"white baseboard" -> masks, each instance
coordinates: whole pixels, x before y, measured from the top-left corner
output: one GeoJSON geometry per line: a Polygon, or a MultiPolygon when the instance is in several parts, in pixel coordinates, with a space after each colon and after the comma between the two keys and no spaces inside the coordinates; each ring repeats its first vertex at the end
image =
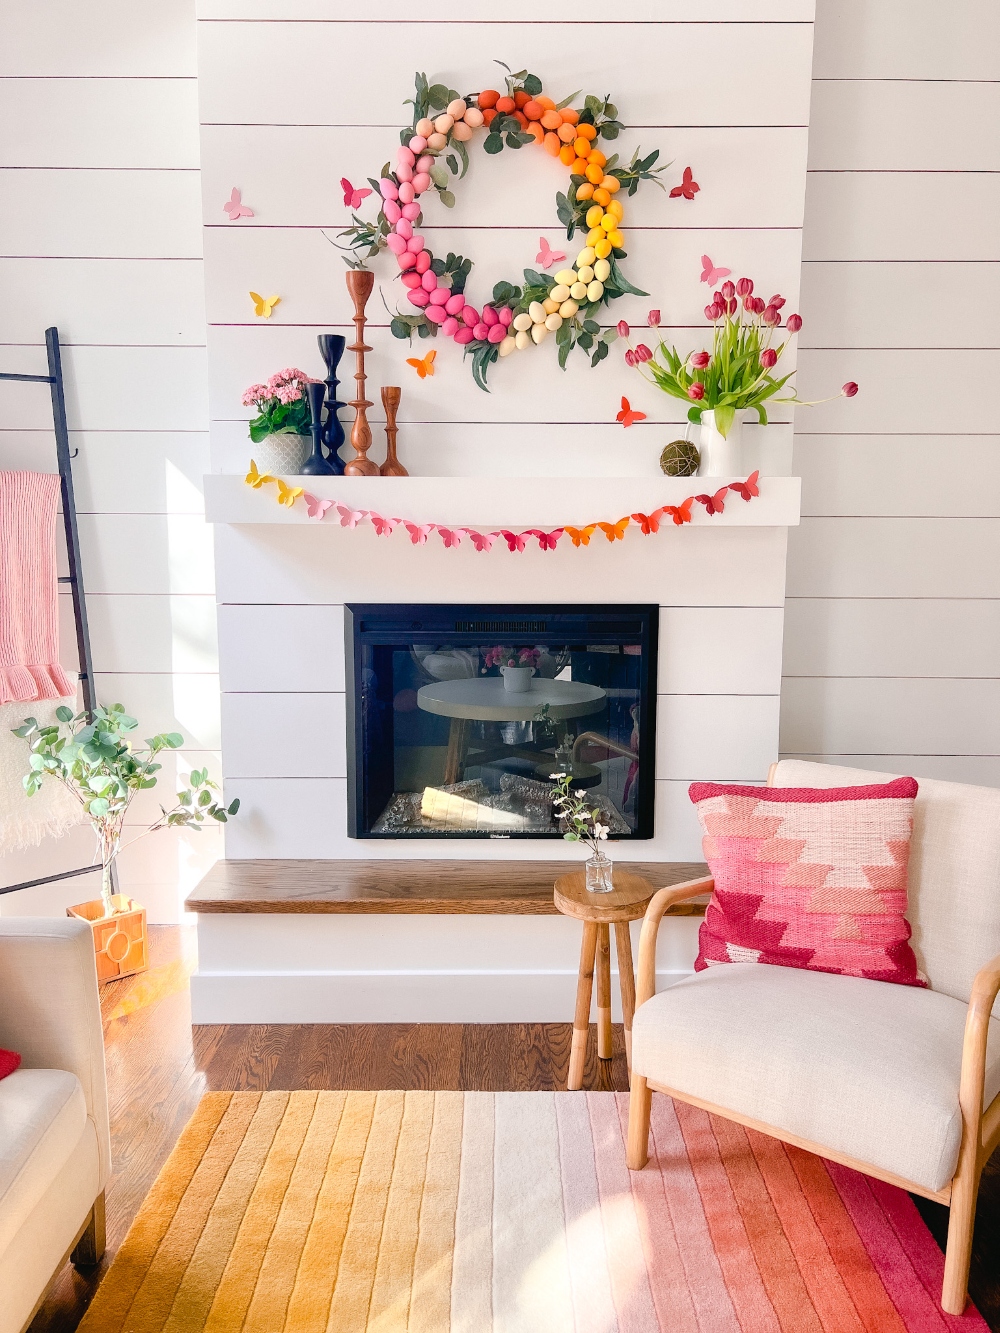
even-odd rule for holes
{"type": "MultiPolygon", "coordinates": [[[[190,980],[193,1024],[414,1022],[451,1023],[571,1022],[577,982],[576,971],[447,972],[410,970],[390,972],[277,971],[248,973],[199,971],[190,980]]],[[[658,990],[683,978],[689,971],[657,972],[658,990]]],[[[617,974],[612,975],[613,1021],[621,1021],[617,974]]]]}

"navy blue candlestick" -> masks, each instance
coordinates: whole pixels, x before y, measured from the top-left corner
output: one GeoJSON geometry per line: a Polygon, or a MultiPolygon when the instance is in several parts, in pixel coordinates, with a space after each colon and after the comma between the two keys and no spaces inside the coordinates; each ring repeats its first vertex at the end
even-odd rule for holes
{"type": "Polygon", "coordinates": [[[339,448],[345,443],[345,431],[338,415],[338,409],[343,405],[337,400],[338,381],[337,370],[346,347],[346,338],[341,335],[324,334],[317,337],[319,349],[327,368],[325,408],[326,416],[323,431],[323,442],[328,451],[328,461],[334,474],[343,476],[345,465],[339,454],[339,448]]]}
{"type": "Polygon", "coordinates": [[[326,389],[323,382],[306,384],[306,390],[310,408],[311,420],[310,428],[313,442],[313,451],[302,467],[302,475],[337,475],[337,470],[323,455],[323,402],[326,389]]]}

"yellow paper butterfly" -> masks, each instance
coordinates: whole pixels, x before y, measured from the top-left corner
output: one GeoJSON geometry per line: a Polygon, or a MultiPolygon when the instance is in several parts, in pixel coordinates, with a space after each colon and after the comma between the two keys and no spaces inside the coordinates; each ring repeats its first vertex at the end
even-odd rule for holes
{"type": "Polygon", "coordinates": [[[581,529],[568,526],[564,529],[571,537],[575,547],[582,545],[589,545],[591,536],[596,529],[597,524],[593,524],[581,529]]]}
{"type": "Polygon", "coordinates": [[[420,379],[434,376],[434,362],[436,355],[436,350],[430,350],[423,359],[411,358],[407,358],[407,364],[415,368],[420,378],[420,379]]]}
{"type": "Polygon", "coordinates": [[[245,479],[247,484],[251,486],[255,489],[259,489],[264,485],[273,482],[275,479],[267,473],[259,473],[255,460],[251,460],[250,469],[245,479]]]}
{"type": "Polygon", "coordinates": [[[249,294],[255,305],[255,315],[259,317],[270,318],[274,307],[279,303],[281,298],[277,295],[266,298],[262,297],[258,293],[251,291],[249,294]]]}
{"type": "Polygon", "coordinates": [[[276,478],[276,482],[278,489],[277,503],[292,507],[296,498],[300,497],[303,493],[303,487],[289,487],[280,478],[276,478]]]}

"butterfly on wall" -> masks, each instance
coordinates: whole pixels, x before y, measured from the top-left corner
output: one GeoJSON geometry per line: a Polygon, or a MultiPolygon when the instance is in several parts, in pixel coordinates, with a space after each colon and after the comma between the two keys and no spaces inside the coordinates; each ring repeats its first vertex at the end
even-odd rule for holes
{"type": "Polygon", "coordinates": [[[546,271],[556,262],[562,261],[566,259],[566,252],[559,252],[551,250],[548,240],[544,237],[539,237],[539,251],[536,256],[536,263],[540,263],[546,271]]]}
{"type": "Polygon", "coordinates": [[[340,518],[341,526],[352,529],[356,527],[367,515],[367,511],[359,510],[355,510],[339,502],[335,502],[340,518]]]}
{"type": "Polygon", "coordinates": [[[563,529],[572,539],[574,547],[589,546],[591,536],[596,529],[596,523],[583,528],[578,528],[567,526],[563,529]]]}
{"type": "Polygon", "coordinates": [[[264,485],[272,482],[276,479],[268,474],[259,472],[255,461],[251,459],[250,470],[245,479],[246,483],[255,489],[259,489],[264,485]]]}
{"type": "Polygon", "coordinates": [[[366,197],[372,195],[372,190],[368,188],[356,189],[347,178],[341,178],[340,184],[344,194],[344,206],[353,209],[357,209],[366,197]]]}
{"type": "Polygon", "coordinates": [[[648,515],[643,513],[633,513],[630,518],[637,524],[638,524],[643,535],[649,535],[658,531],[659,523],[661,517],[665,511],[661,508],[648,515]]]}
{"type": "Polygon", "coordinates": [[[621,408],[616,417],[616,421],[621,423],[623,427],[628,428],[636,422],[641,421],[646,419],[646,414],[632,409],[629,401],[626,396],[622,396],[621,401],[621,408]]]}
{"type": "Polygon", "coordinates": [[[377,536],[389,536],[402,521],[400,518],[388,518],[374,512],[369,512],[369,518],[376,531],[377,536]]]}
{"type": "Polygon", "coordinates": [[[510,551],[524,552],[526,541],[524,534],[519,534],[506,530],[501,530],[501,534],[506,541],[510,551]]]}
{"type": "Polygon", "coordinates": [[[626,529],[631,521],[630,516],[625,516],[616,523],[600,522],[597,525],[604,533],[609,542],[613,542],[617,540],[623,540],[626,529]]]}
{"type": "Polygon", "coordinates": [[[406,363],[417,371],[418,375],[421,380],[434,375],[434,363],[436,356],[436,350],[431,349],[423,358],[407,358],[406,363]]]}
{"type": "Polygon", "coordinates": [[[308,516],[311,518],[317,518],[322,519],[328,509],[332,507],[333,501],[315,496],[310,493],[304,492],[304,499],[306,503],[308,516]]]}
{"type": "Polygon", "coordinates": [[[249,294],[254,303],[256,316],[269,319],[275,306],[280,302],[281,298],[277,295],[266,298],[251,290],[249,294]]]}
{"type": "Polygon", "coordinates": [[[234,187],[229,200],[222,206],[232,222],[242,217],[253,217],[255,212],[242,203],[240,189],[234,187]]]}
{"type": "Polygon", "coordinates": [[[760,492],[758,484],[759,474],[759,470],[752,473],[744,482],[732,482],[728,488],[740,494],[745,502],[749,502],[751,498],[759,496],[760,492]]]}
{"type": "Polygon", "coordinates": [[[545,550],[555,550],[563,529],[559,528],[548,532],[542,530],[534,529],[525,530],[521,536],[534,536],[538,541],[540,549],[545,550]]]}
{"type": "Polygon", "coordinates": [[[278,493],[277,500],[279,504],[284,505],[290,508],[294,505],[295,499],[303,495],[303,487],[290,487],[279,478],[275,478],[278,489],[278,493]]]}
{"type": "Polygon", "coordinates": [[[683,197],[688,200],[693,200],[694,194],[700,190],[700,185],[693,180],[692,172],[690,167],[685,167],[683,173],[681,184],[671,189],[669,197],[674,198],[683,197]]]}
{"type": "Polygon", "coordinates": [[[477,552],[490,551],[496,538],[500,534],[495,532],[493,533],[485,534],[465,528],[464,530],[472,542],[477,552]]]}
{"type": "Polygon", "coordinates": [[[431,523],[421,525],[406,521],[404,525],[410,537],[413,545],[421,545],[426,544],[428,536],[434,529],[436,525],[431,523]]]}
{"type": "Polygon", "coordinates": [[[703,269],[700,280],[714,287],[717,283],[731,274],[732,269],[724,267],[716,267],[708,255],[702,254],[701,259],[703,269]]]}
{"type": "Polygon", "coordinates": [[[693,498],[698,502],[704,504],[708,514],[711,515],[724,512],[724,499],[730,488],[728,485],[719,489],[714,495],[702,494],[697,495],[693,498]]]}
{"type": "Polygon", "coordinates": [[[661,513],[670,515],[674,524],[679,526],[692,521],[691,511],[694,497],[688,497],[682,504],[678,506],[671,505],[663,506],[661,513]]]}

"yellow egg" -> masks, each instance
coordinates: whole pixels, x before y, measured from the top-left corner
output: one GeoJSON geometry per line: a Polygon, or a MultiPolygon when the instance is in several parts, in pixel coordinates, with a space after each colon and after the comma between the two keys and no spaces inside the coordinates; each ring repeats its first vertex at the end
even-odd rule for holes
{"type": "Polygon", "coordinates": [[[549,294],[551,299],[561,304],[561,302],[568,298],[570,294],[570,284],[560,283],[552,288],[549,294]]]}
{"type": "Polygon", "coordinates": [[[610,215],[605,215],[602,219],[600,225],[605,232],[610,232],[616,229],[618,220],[610,215]]]}
{"type": "Polygon", "coordinates": [[[598,226],[604,217],[604,209],[597,205],[593,205],[586,213],[586,225],[590,228],[594,228],[598,226]]]}
{"type": "Polygon", "coordinates": [[[550,313],[546,319],[544,327],[551,332],[555,332],[562,326],[563,320],[559,313],[550,313]]]}
{"type": "Polygon", "coordinates": [[[503,339],[499,345],[499,355],[502,357],[508,355],[515,350],[517,345],[515,336],[508,335],[503,339]]]}
{"type": "Polygon", "coordinates": [[[589,265],[583,265],[579,268],[577,276],[579,281],[585,283],[592,281],[595,275],[594,268],[589,265]]]}
{"type": "Polygon", "coordinates": [[[558,311],[560,303],[550,297],[542,302],[543,308],[549,315],[557,311],[558,311]]]}
{"type": "Polygon", "coordinates": [[[532,328],[530,336],[536,345],[541,343],[548,335],[549,331],[544,323],[536,323],[532,328]]]}
{"type": "Polygon", "coordinates": [[[623,233],[617,229],[608,234],[608,239],[614,249],[620,249],[624,247],[625,241],[623,233]]]}
{"type": "Polygon", "coordinates": [[[576,278],[574,270],[570,268],[564,268],[555,274],[554,283],[561,284],[570,285],[576,278]]]}
{"type": "Polygon", "coordinates": [[[595,247],[595,253],[600,254],[599,250],[596,249],[597,245],[606,234],[600,226],[591,229],[588,233],[587,237],[588,247],[595,247]]]}
{"type": "Polygon", "coordinates": [[[513,327],[517,332],[529,330],[533,322],[531,315],[526,312],[522,312],[514,317],[512,323],[513,327]]]}
{"type": "Polygon", "coordinates": [[[536,301],[530,304],[528,312],[533,324],[543,323],[546,316],[544,309],[540,303],[536,301]]]}
{"type": "Polygon", "coordinates": [[[567,292],[567,296],[575,300],[580,301],[586,297],[587,289],[587,285],[582,282],[576,282],[567,292]]]}
{"type": "Polygon", "coordinates": [[[559,309],[559,314],[565,319],[571,318],[577,314],[579,309],[578,303],[572,299],[568,299],[562,303],[559,309]]]}
{"type": "Polygon", "coordinates": [[[601,282],[605,282],[610,275],[610,265],[607,259],[602,258],[596,260],[593,267],[594,277],[601,282]]]}
{"type": "Polygon", "coordinates": [[[587,298],[590,303],[596,303],[601,299],[604,293],[604,287],[603,283],[595,279],[589,283],[587,290],[587,298]]]}
{"type": "Polygon", "coordinates": [[[528,331],[523,330],[519,330],[515,336],[515,345],[518,350],[522,350],[531,344],[531,337],[528,331]]]}
{"type": "Polygon", "coordinates": [[[610,214],[620,221],[623,219],[624,211],[622,205],[617,199],[613,199],[607,206],[606,212],[610,214]]]}
{"type": "Polygon", "coordinates": [[[581,250],[575,261],[577,266],[583,265],[584,266],[592,265],[595,258],[593,247],[589,245],[581,250]]]}
{"type": "Polygon", "coordinates": [[[602,232],[602,238],[596,243],[595,248],[596,253],[601,260],[606,260],[611,253],[612,247],[610,242],[602,232]]]}

